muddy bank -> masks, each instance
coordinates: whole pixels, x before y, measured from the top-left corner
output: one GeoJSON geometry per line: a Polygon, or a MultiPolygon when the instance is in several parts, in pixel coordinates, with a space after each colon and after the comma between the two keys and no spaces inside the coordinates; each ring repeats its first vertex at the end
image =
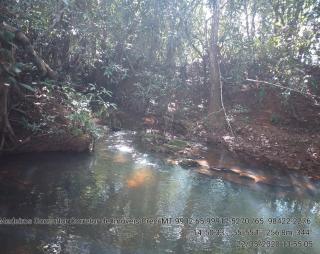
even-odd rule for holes
{"type": "Polygon", "coordinates": [[[50,93],[46,90],[35,94],[31,101],[26,101],[21,104],[21,110],[12,111],[10,115],[13,129],[15,130],[15,137],[14,142],[8,142],[2,152],[3,155],[36,152],[63,152],[67,151],[74,152],[79,152],[92,151],[95,139],[94,132],[99,130],[98,126],[94,123],[94,120],[89,113],[84,116],[77,112],[75,108],[67,102],[58,88],[56,91],[51,91],[50,93]]]}
{"type": "Polygon", "coordinates": [[[235,130],[235,138],[226,132],[222,132],[208,143],[201,141],[197,142],[191,141],[187,138],[168,135],[167,136],[157,133],[149,133],[141,132],[140,140],[146,151],[163,154],[169,158],[175,160],[179,158],[194,159],[201,159],[203,154],[208,146],[212,146],[219,150],[228,150],[237,159],[261,166],[271,166],[278,170],[289,170],[302,173],[315,179],[320,179],[320,134],[314,133],[314,134],[299,132],[290,129],[269,125],[248,124],[239,120],[232,123],[235,130]]]}
{"type": "Polygon", "coordinates": [[[235,91],[238,96],[231,95],[232,100],[229,101],[229,110],[235,135],[234,137],[228,133],[221,131],[214,139],[220,142],[229,150],[238,156],[246,160],[254,160],[258,162],[274,166],[280,169],[287,169],[304,172],[304,174],[320,177],[320,107],[317,101],[305,97],[301,95],[294,95],[289,98],[289,103],[285,103],[283,97],[276,91],[272,89],[265,89],[263,97],[260,95],[261,89],[253,88],[242,91],[235,91]]]}
{"type": "Polygon", "coordinates": [[[19,153],[42,152],[67,152],[65,151],[72,152],[92,152],[94,144],[94,140],[88,135],[83,134],[81,135],[76,135],[69,133],[65,133],[63,134],[39,135],[31,138],[24,143],[17,146],[14,150],[5,153],[19,153]]]}
{"type": "Polygon", "coordinates": [[[235,137],[225,135],[219,138],[222,144],[224,144],[227,149],[233,152],[238,156],[247,160],[255,160],[262,163],[277,166],[280,170],[281,168],[302,171],[309,175],[320,175],[320,134],[299,133],[294,130],[290,130],[285,128],[279,128],[272,126],[267,126],[250,124],[246,124],[242,122],[237,122],[237,132],[235,137]]]}

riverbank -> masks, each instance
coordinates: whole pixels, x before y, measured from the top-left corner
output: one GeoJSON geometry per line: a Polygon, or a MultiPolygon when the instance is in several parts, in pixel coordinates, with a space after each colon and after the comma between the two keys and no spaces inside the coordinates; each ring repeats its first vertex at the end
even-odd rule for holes
{"type": "Polygon", "coordinates": [[[10,117],[11,127],[13,131],[13,137],[11,142],[6,141],[1,152],[5,155],[22,153],[43,152],[63,152],[67,151],[74,152],[79,152],[92,151],[94,145],[95,133],[99,131],[96,126],[91,112],[85,108],[78,108],[78,105],[74,105],[71,97],[76,96],[76,92],[66,92],[58,86],[54,85],[48,89],[45,86],[34,91],[24,102],[19,104],[19,108],[10,111],[10,117]]]}
{"type": "Polygon", "coordinates": [[[219,138],[226,148],[236,154],[240,157],[247,160],[254,160],[281,168],[285,168],[296,171],[302,171],[308,175],[320,175],[320,135],[316,133],[308,133],[300,129],[290,129],[283,127],[279,127],[256,124],[248,124],[242,121],[237,121],[235,125],[237,132],[235,137],[225,135],[219,138]]]}
{"type": "MultiPolygon", "coordinates": [[[[186,117],[175,117],[174,113],[170,123],[164,119],[169,116],[145,115],[147,116],[137,115],[120,110],[112,111],[103,123],[114,130],[135,128],[140,132],[141,140],[147,150],[152,152],[165,154],[174,160],[181,159],[201,159],[200,153],[209,145],[218,146],[231,152],[241,160],[274,167],[280,170],[291,170],[300,172],[314,179],[320,179],[320,140],[319,127],[320,119],[316,112],[320,108],[313,101],[297,96],[291,98],[290,105],[295,105],[295,109],[289,108],[282,102],[283,98],[275,91],[271,89],[265,89],[263,97],[259,95],[261,91],[253,87],[240,90],[233,90],[233,93],[225,95],[227,111],[233,131],[234,137],[228,128],[217,129],[214,136],[209,136],[206,129],[203,113],[186,117]]],[[[45,89],[35,96],[32,103],[25,104],[24,111],[28,113],[25,118],[29,120],[21,124],[21,112],[12,112],[13,126],[19,135],[18,139],[20,143],[9,153],[40,152],[49,151],[91,151],[93,147],[94,133],[97,129],[92,115],[85,110],[76,111],[77,106],[64,99],[64,95],[58,87],[50,91],[45,89]]]]}
{"type": "Polygon", "coordinates": [[[305,97],[299,94],[290,96],[290,104],[283,103],[283,96],[273,89],[264,89],[264,94],[263,98],[259,97],[261,90],[257,88],[243,90],[228,103],[232,113],[232,125],[235,136],[231,136],[228,132],[221,131],[215,140],[222,143],[226,148],[242,158],[248,160],[252,160],[277,167],[296,171],[300,171],[307,175],[319,178],[320,174],[320,136],[319,132],[320,120],[320,107],[317,101],[305,97]]]}
{"type": "Polygon", "coordinates": [[[320,138],[319,129],[320,123],[319,106],[312,100],[299,95],[291,96],[289,104],[283,103],[283,99],[277,90],[265,88],[262,97],[260,88],[252,87],[246,87],[241,89],[234,89],[232,93],[225,95],[227,112],[234,135],[231,134],[230,129],[224,128],[216,129],[213,137],[208,134],[203,114],[194,114],[194,118],[177,118],[169,126],[179,126],[184,132],[172,128],[173,132],[165,132],[161,116],[148,116],[147,121],[153,118],[159,119],[154,126],[146,125],[140,128],[146,128],[146,132],[142,139],[148,150],[186,158],[199,159],[196,143],[200,143],[205,148],[208,144],[226,149],[239,159],[263,165],[271,166],[279,170],[289,170],[301,173],[315,179],[320,179],[320,138]]]}

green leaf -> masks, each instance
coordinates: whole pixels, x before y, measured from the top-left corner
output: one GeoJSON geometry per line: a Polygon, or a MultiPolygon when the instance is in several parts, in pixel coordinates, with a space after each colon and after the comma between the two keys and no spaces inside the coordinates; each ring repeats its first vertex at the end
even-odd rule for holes
{"type": "Polygon", "coordinates": [[[35,92],[35,89],[28,85],[23,83],[19,83],[19,85],[20,85],[26,89],[32,92],[35,92]]]}
{"type": "Polygon", "coordinates": [[[15,65],[16,68],[23,69],[25,66],[25,64],[20,62],[17,62],[15,65]]]}
{"type": "Polygon", "coordinates": [[[112,92],[108,90],[104,91],[104,92],[107,96],[112,97],[112,92]]]}
{"type": "Polygon", "coordinates": [[[4,31],[2,35],[4,40],[8,43],[10,43],[14,40],[15,36],[15,34],[11,32],[7,31],[4,31]]]}
{"type": "Polygon", "coordinates": [[[12,68],[12,71],[16,74],[22,73],[20,72],[23,71],[19,68],[15,66],[12,68]]]}
{"type": "Polygon", "coordinates": [[[117,105],[114,103],[110,103],[110,106],[114,108],[115,109],[117,109],[117,105]]]}
{"type": "Polygon", "coordinates": [[[14,61],[11,54],[11,51],[6,49],[0,48],[0,57],[4,59],[5,61],[10,62],[10,63],[14,61]]]}
{"type": "Polygon", "coordinates": [[[13,77],[8,77],[8,82],[9,80],[11,84],[16,84],[17,82],[17,80],[13,77]]]}

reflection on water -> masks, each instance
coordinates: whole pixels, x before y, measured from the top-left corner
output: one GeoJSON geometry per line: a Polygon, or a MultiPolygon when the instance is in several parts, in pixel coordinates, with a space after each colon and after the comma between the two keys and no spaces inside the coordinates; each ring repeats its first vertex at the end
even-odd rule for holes
{"type": "Polygon", "coordinates": [[[150,183],[154,178],[152,171],[150,168],[146,167],[147,168],[140,168],[135,170],[131,173],[129,178],[127,181],[127,186],[130,188],[134,188],[142,186],[144,186],[150,183]]]}
{"type": "Polygon", "coordinates": [[[116,163],[123,164],[123,163],[127,163],[129,159],[129,157],[122,153],[117,153],[119,154],[115,154],[113,157],[113,161],[116,163]]]}
{"type": "Polygon", "coordinates": [[[249,164],[238,161],[231,157],[229,153],[220,149],[210,148],[205,156],[206,160],[198,160],[199,164],[203,166],[197,172],[213,177],[218,177],[231,182],[242,185],[245,185],[253,189],[267,191],[271,188],[278,196],[289,195],[302,198],[306,195],[319,195],[318,185],[319,187],[319,180],[315,180],[316,178],[303,175],[301,173],[274,167],[267,167],[260,165],[256,165],[256,163],[249,164]]]}
{"type": "Polygon", "coordinates": [[[2,161],[0,165],[0,218],[101,218],[164,219],[163,223],[152,223],[130,224],[120,223],[89,225],[72,224],[20,226],[0,225],[0,235],[1,253],[62,253],[70,254],[135,253],[139,254],[170,253],[320,253],[320,203],[319,186],[297,175],[269,170],[254,170],[247,165],[237,164],[225,154],[210,152],[210,156],[201,162],[203,167],[197,172],[183,169],[178,166],[170,166],[135,150],[132,141],[132,134],[119,132],[100,145],[96,154],[91,156],[80,154],[58,154],[26,155],[2,161]],[[302,248],[264,248],[260,246],[247,249],[236,248],[236,240],[254,241],[259,239],[285,241],[313,241],[312,247],[302,248]],[[286,236],[279,234],[258,236],[245,234],[235,236],[234,232],[244,232],[245,229],[258,230],[265,232],[271,229],[276,232],[288,231],[297,232],[302,229],[311,229],[311,234],[286,236]],[[206,218],[228,218],[228,217],[264,219],[264,223],[229,223],[205,223],[206,218]],[[268,218],[311,218],[311,224],[268,224],[268,218]],[[283,181],[281,186],[260,183],[269,179],[283,181]],[[214,166],[223,170],[209,170],[208,166],[214,166]],[[172,218],[171,223],[166,223],[167,218],[172,218]],[[225,233],[216,235],[217,230],[225,233]]]}

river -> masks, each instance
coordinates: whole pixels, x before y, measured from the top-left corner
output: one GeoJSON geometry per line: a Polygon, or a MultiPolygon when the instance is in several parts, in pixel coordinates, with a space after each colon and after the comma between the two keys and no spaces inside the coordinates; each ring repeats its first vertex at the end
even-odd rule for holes
{"type": "MultiPolygon", "coordinates": [[[[279,187],[275,184],[262,184],[245,180],[241,181],[232,174],[210,174],[184,169],[176,165],[170,165],[154,155],[141,152],[135,145],[132,132],[116,132],[98,146],[97,150],[94,154],[52,153],[21,155],[7,158],[0,163],[0,252],[7,254],[37,253],[74,254],[107,254],[201,253],[320,253],[320,201],[319,184],[310,182],[300,175],[282,172],[276,179],[287,183],[279,187]]],[[[224,163],[242,169],[249,166],[229,159],[221,153],[207,151],[212,163],[224,163]]],[[[275,175],[276,169],[251,170],[246,172],[266,172],[264,176],[275,175]]]]}

